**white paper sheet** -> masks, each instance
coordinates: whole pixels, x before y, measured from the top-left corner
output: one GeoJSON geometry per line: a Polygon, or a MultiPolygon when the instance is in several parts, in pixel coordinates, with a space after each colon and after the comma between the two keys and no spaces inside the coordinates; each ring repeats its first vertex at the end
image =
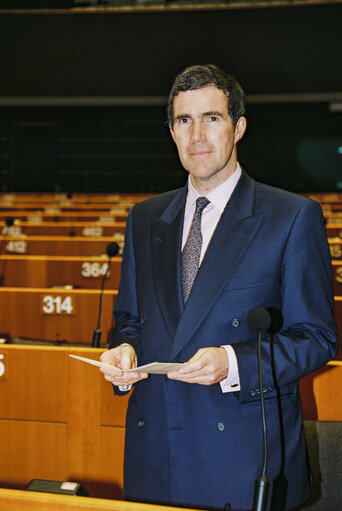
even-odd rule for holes
{"type": "MultiPolygon", "coordinates": [[[[126,370],[126,372],[143,372],[151,374],[166,374],[169,372],[179,369],[182,365],[181,363],[172,363],[168,362],[164,363],[158,362],[154,362],[138,367],[132,369],[126,370]]],[[[98,367],[108,367],[113,368],[112,365],[95,360],[84,357],[69,354],[69,356],[76,359],[98,367]]]]}

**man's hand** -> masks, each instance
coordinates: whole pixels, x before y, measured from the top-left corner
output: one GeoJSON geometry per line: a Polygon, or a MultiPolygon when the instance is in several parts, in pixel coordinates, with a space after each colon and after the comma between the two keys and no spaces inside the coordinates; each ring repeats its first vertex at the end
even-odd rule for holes
{"type": "Polygon", "coordinates": [[[229,366],[228,356],[226,350],[222,348],[209,347],[198,350],[196,354],[177,371],[167,373],[169,378],[190,383],[196,383],[204,385],[211,385],[219,382],[226,378],[228,374],[229,366]]]}
{"type": "Polygon", "coordinates": [[[100,369],[103,374],[105,379],[117,386],[123,386],[132,385],[143,379],[148,377],[148,373],[128,373],[123,370],[126,369],[130,369],[136,367],[136,354],[134,348],[129,345],[122,345],[105,352],[101,354],[100,358],[101,362],[112,365],[112,368],[102,367],[100,369]]]}

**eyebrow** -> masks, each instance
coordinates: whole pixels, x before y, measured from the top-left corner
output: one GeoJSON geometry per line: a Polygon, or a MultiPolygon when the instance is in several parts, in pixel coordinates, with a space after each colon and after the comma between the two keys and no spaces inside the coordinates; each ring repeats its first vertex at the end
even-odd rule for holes
{"type": "Polygon", "coordinates": [[[220,112],[218,111],[210,111],[208,112],[204,112],[202,115],[202,117],[209,116],[214,116],[222,118],[225,116],[220,112]]]}
{"type": "MultiPolygon", "coordinates": [[[[201,113],[201,117],[215,116],[217,117],[224,118],[224,116],[221,112],[217,111],[210,111],[206,112],[201,113]]],[[[186,118],[191,118],[191,115],[189,114],[180,114],[175,117],[175,121],[186,118]]]]}

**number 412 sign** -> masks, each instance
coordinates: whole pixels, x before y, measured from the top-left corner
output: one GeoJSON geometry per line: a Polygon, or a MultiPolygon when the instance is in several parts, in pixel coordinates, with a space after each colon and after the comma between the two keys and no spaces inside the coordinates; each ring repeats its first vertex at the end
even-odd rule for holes
{"type": "Polygon", "coordinates": [[[40,308],[41,314],[48,315],[75,315],[76,311],[75,302],[75,298],[71,295],[47,294],[49,295],[41,295],[40,308]]]}

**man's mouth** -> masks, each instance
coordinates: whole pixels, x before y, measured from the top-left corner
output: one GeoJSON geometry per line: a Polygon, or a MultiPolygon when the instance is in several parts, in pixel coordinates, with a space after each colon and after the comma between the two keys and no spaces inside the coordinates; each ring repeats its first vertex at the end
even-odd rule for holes
{"type": "Polygon", "coordinates": [[[198,151],[194,151],[190,152],[190,156],[204,156],[210,154],[211,151],[207,150],[196,150],[198,151]]]}

